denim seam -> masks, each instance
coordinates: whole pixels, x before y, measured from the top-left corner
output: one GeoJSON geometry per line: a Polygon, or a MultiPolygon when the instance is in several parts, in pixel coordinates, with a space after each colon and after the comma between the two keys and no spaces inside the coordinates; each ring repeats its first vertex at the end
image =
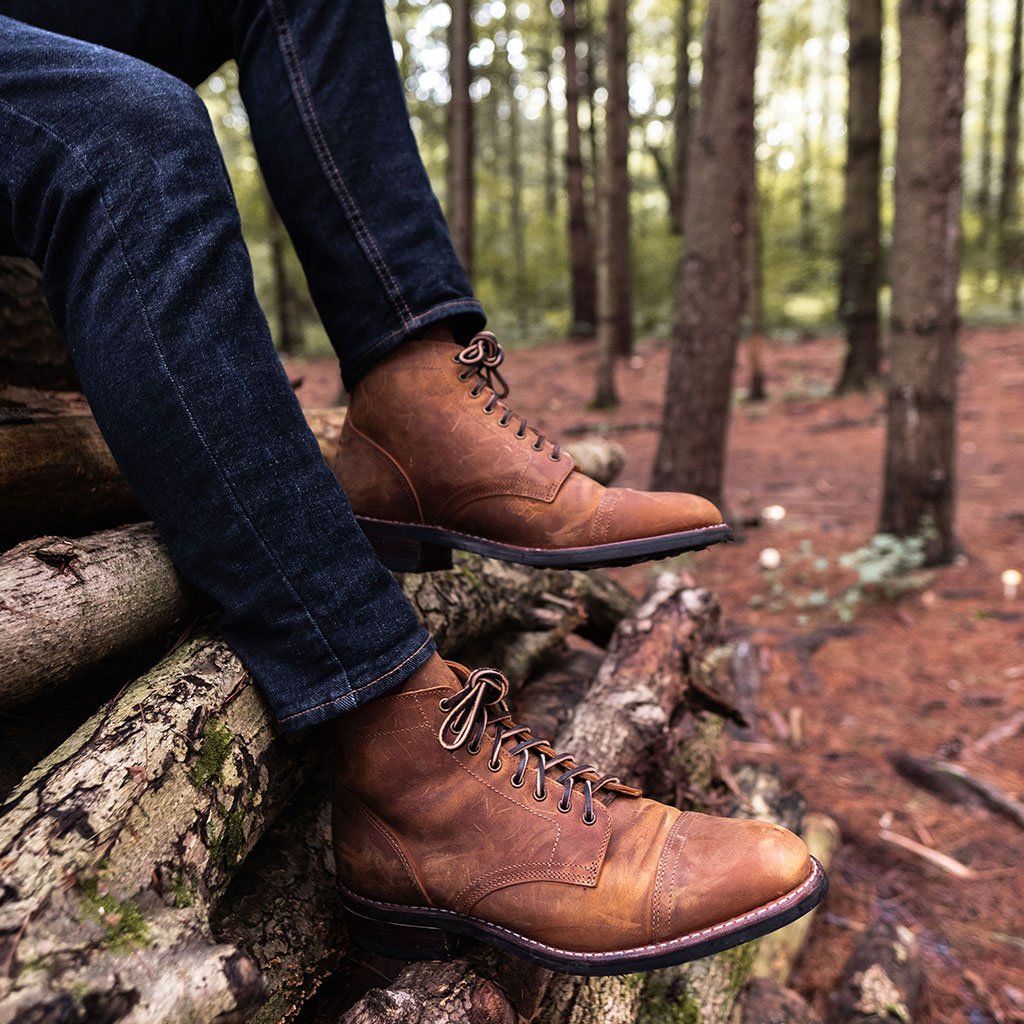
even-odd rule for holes
{"type": "MultiPolygon", "coordinates": [[[[459,299],[449,300],[431,307],[422,313],[416,314],[408,324],[381,337],[369,348],[361,354],[361,358],[365,358],[371,355],[380,347],[387,344],[396,338],[419,327],[425,319],[451,307],[474,305],[483,314],[483,307],[477,299],[467,297],[459,299]]],[[[466,308],[467,313],[472,311],[466,308]]]]}
{"type": "Polygon", "coordinates": [[[279,720],[281,725],[301,716],[308,715],[343,701],[355,694],[386,679],[398,672],[410,661],[419,655],[432,641],[429,635],[418,647],[397,665],[377,677],[350,690],[345,694],[322,703],[293,713],[284,717],[279,720]]]}
{"type": "Polygon", "coordinates": [[[278,0],[263,0],[275,30],[292,93],[319,164],[368,261],[373,268],[384,290],[403,325],[403,330],[408,330],[413,314],[404,296],[339,169],[329,148],[303,71],[300,64],[289,22],[278,0]]]}
{"type": "Polygon", "coordinates": [[[347,681],[348,675],[342,660],[320,627],[308,606],[284,571],[273,551],[245,509],[229,479],[209,445],[174,377],[170,370],[153,325],[142,290],[132,268],[127,246],[117,227],[103,190],[84,157],[68,141],[47,126],[0,99],[0,104],[14,116],[34,125],[52,138],[70,154],[96,190],[106,219],[121,251],[124,266],[139,302],[144,322],[165,373],[203,448],[219,474],[236,508],[263,548],[284,584],[304,613],[347,681]]]}

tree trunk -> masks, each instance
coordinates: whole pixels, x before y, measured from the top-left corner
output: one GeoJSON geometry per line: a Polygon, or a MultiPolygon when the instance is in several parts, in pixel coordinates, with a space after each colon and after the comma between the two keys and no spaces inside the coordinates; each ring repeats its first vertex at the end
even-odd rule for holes
{"type": "Polygon", "coordinates": [[[837,394],[866,390],[881,377],[881,356],[878,293],[880,282],[880,241],[879,198],[881,142],[880,99],[882,56],[882,0],[848,0],[849,40],[848,62],[849,74],[848,137],[840,276],[840,310],[846,329],[847,348],[843,368],[835,389],[837,394]]]}
{"type": "Polygon", "coordinates": [[[690,81],[691,65],[689,51],[692,35],[692,0],[680,0],[679,27],[675,75],[673,116],[674,130],[674,157],[675,175],[671,198],[670,212],[672,229],[675,234],[682,234],[687,180],[688,154],[690,135],[692,92],[690,81]]]}
{"type": "Polygon", "coordinates": [[[994,165],[993,154],[996,130],[995,119],[995,69],[997,65],[996,32],[995,22],[996,0],[987,0],[986,13],[986,63],[989,73],[984,76],[982,108],[981,147],[979,174],[979,185],[976,202],[982,223],[981,243],[987,248],[991,234],[993,198],[992,182],[994,165]]]}
{"type": "Polygon", "coordinates": [[[456,250],[469,277],[473,275],[474,210],[474,179],[473,164],[474,142],[473,107],[470,92],[472,77],[469,56],[472,40],[471,0],[453,0],[449,36],[449,68],[451,100],[448,106],[449,161],[448,166],[448,212],[452,235],[456,250]]]}
{"type": "Polygon", "coordinates": [[[755,159],[750,162],[751,186],[748,211],[748,230],[746,240],[746,303],[749,335],[747,346],[750,376],[747,397],[748,402],[766,401],[768,397],[763,358],[764,326],[763,282],[763,251],[759,198],[758,167],[755,159]]]}
{"type": "Polygon", "coordinates": [[[628,78],[629,56],[629,0],[608,0],[606,61],[608,78],[605,126],[605,169],[600,190],[602,217],[607,235],[607,245],[602,253],[603,287],[599,288],[599,332],[602,346],[607,347],[616,356],[629,356],[633,350],[633,324],[629,157],[630,145],[630,120],[628,78]]]}
{"type": "Polygon", "coordinates": [[[288,244],[286,231],[269,194],[265,194],[271,266],[273,272],[277,320],[276,347],[282,353],[292,355],[299,353],[302,347],[302,337],[301,326],[296,315],[297,305],[295,293],[291,284],[287,260],[288,244]]]}
{"type": "Polygon", "coordinates": [[[929,563],[949,562],[954,556],[955,434],[958,317],[959,227],[961,192],[961,122],[964,98],[965,0],[901,0],[901,73],[892,266],[893,297],[892,354],[888,400],[888,423],[880,530],[902,536],[925,535],[929,563]]]}
{"type": "Polygon", "coordinates": [[[554,221],[558,211],[558,188],[556,163],[555,114],[551,99],[551,71],[553,63],[548,52],[545,56],[544,79],[544,102],[542,114],[543,119],[544,197],[544,204],[546,215],[554,221]]]}
{"type": "Polygon", "coordinates": [[[572,315],[571,333],[575,336],[593,337],[597,324],[597,287],[594,257],[594,241],[586,200],[579,117],[580,79],[577,56],[578,31],[575,0],[564,0],[562,30],[565,55],[567,134],[566,139],[566,166],[569,215],[569,233],[572,315]]]}
{"type": "Polygon", "coordinates": [[[1013,307],[1016,312],[1018,300],[1016,288],[1018,253],[1013,250],[1017,234],[1019,205],[1018,193],[1019,179],[1020,119],[1022,62],[1022,31],[1024,20],[1024,0],[1015,0],[1004,126],[1004,146],[998,209],[1000,279],[1010,281],[1013,298],[1013,307]]]}
{"type": "Polygon", "coordinates": [[[60,389],[77,389],[79,384],[64,341],[53,322],[42,294],[39,271],[30,260],[0,255],[0,384],[9,384],[60,389]]]}
{"type": "Polygon", "coordinates": [[[722,499],[726,438],[730,413],[732,380],[744,309],[744,275],[753,159],[754,74],[757,44],[757,0],[710,0],[704,43],[704,70],[694,143],[692,147],[685,218],[686,249],[682,264],[664,415],[652,481],[656,489],[693,490],[717,502],[722,499]]]}
{"type": "Polygon", "coordinates": [[[520,81],[520,75],[513,69],[506,53],[505,81],[509,106],[508,130],[509,150],[508,162],[510,191],[509,214],[509,231],[512,247],[513,277],[513,304],[518,322],[520,336],[525,337],[529,328],[529,306],[526,284],[526,260],[525,227],[523,204],[523,170],[521,144],[521,110],[516,94],[516,89],[520,81]]]}

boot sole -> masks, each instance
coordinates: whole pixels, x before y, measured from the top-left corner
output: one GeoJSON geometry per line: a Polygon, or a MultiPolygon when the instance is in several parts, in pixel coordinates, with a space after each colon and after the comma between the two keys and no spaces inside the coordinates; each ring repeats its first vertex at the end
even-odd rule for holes
{"type": "Polygon", "coordinates": [[[712,544],[733,540],[733,532],[726,523],[681,532],[600,545],[553,549],[521,547],[431,526],[395,522],[356,516],[357,520],[381,561],[390,570],[402,572],[424,572],[452,568],[452,550],[458,549],[500,560],[544,568],[563,569],[589,569],[631,565],[639,562],[662,559],[685,552],[702,550],[712,544]]]}
{"type": "Polygon", "coordinates": [[[666,942],[608,952],[583,952],[564,950],[532,940],[507,928],[447,910],[401,906],[369,900],[341,888],[343,909],[351,941],[368,952],[403,960],[446,960],[458,955],[460,939],[469,938],[512,953],[556,972],[587,976],[618,975],[666,967],[706,957],[760,937],[791,922],[812,910],[827,895],[828,880],[820,864],[812,858],[813,868],[808,878],[789,893],[742,915],[666,942]]]}

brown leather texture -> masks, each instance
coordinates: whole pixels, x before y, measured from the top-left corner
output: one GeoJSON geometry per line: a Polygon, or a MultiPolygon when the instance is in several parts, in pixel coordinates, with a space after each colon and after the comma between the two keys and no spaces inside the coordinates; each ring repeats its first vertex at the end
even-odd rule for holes
{"type": "Polygon", "coordinates": [[[594,546],[688,531],[722,524],[722,515],[712,503],[693,494],[640,492],[622,488],[606,488],[577,471],[570,455],[523,423],[470,366],[458,362],[461,346],[442,340],[418,340],[403,345],[374,367],[356,386],[332,465],[357,515],[394,522],[425,524],[521,547],[555,549],[594,546]]]}
{"type": "Polygon", "coordinates": [[[560,949],[583,952],[609,952],[670,940],[743,914],[792,891],[809,877],[813,867],[801,839],[774,825],[687,813],[640,797],[635,791],[612,783],[594,788],[592,824],[587,824],[581,785],[574,786],[569,811],[558,810],[563,788],[555,782],[565,766],[546,771],[546,798],[537,800],[539,759],[531,753],[520,788],[512,785],[523,757],[509,752],[522,735],[502,743],[492,771],[494,726],[489,724],[474,753],[473,738],[452,750],[442,744],[447,705],[473,681],[469,671],[435,657],[414,674],[403,688],[336,719],[334,834],[339,882],[353,894],[381,902],[446,909],[479,918],[560,949]]]}

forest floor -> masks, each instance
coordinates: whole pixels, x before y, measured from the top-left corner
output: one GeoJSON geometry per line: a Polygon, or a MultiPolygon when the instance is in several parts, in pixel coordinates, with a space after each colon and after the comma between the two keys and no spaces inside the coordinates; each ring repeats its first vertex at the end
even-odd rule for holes
{"type": "MultiPolygon", "coordinates": [[[[841,826],[844,844],[831,870],[832,885],[794,982],[820,1009],[858,935],[880,901],[921,938],[929,979],[931,1022],[1024,1022],[1024,831],[989,810],[953,805],[902,779],[886,759],[890,751],[949,758],[1013,796],[1024,796],[1024,733],[972,754],[969,745],[1024,708],[1024,598],[1007,600],[999,577],[1004,569],[1024,567],[1024,331],[970,330],[964,336],[958,464],[958,529],[963,552],[956,565],[921,574],[901,573],[895,581],[899,597],[852,597],[859,576],[838,559],[868,544],[876,528],[884,438],[883,395],[829,397],[842,352],[837,338],[765,347],[769,401],[735,406],[729,447],[727,489],[730,521],[743,524],[739,540],[683,559],[617,571],[625,584],[640,591],[658,570],[684,566],[722,600],[729,636],[754,640],[762,649],[761,717],[755,742],[731,741],[730,760],[775,762],[811,808],[833,815],[841,826]],[[958,860],[973,877],[961,879],[880,838],[885,828],[958,860]],[[767,572],[759,562],[764,548],[777,549],[780,568],[767,572]],[[759,513],[768,506],[781,506],[785,517],[769,523],[759,513]]],[[[568,440],[583,429],[609,433],[629,454],[620,484],[642,488],[650,478],[667,361],[666,344],[651,339],[618,375],[621,406],[613,412],[586,410],[593,388],[594,345],[567,341],[513,351],[503,369],[512,387],[511,406],[551,436],[568,440]]],[[[319,361],[288,366],[305,405],[327,405],[336,397],[336,366],[319,361]]],[[[746,383],[741,365],[736,386],[746,383]]]]}

